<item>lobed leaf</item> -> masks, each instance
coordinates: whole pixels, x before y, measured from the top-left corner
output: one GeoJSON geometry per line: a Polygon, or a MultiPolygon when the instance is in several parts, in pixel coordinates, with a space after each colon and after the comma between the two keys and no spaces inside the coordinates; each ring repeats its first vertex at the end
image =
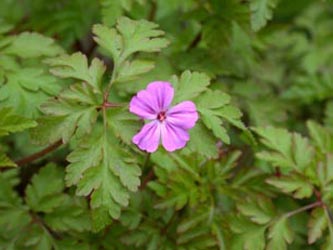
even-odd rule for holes
{"type": "Polygon", "coordinates": [[[321,238],[324,231],[328,226],[329,221],[328,223],[325,213],[325,212],[323,208],[315,208],[311,213],[311,217],[309,221],[308,222],[308,242],[309,244],[313,244],[315,242],[320,238],[321,238]]]}
{"type": "Polygon", "coordinates": [[[50,38],[37,33],[25,32],[15,36],[11,44],[5,48],[2,52],[9,55],[14,55],[23,58],[49,57],[55,56],[63,53],[63,49],[56,44],[53,39],[50,38]]]}
{"type": "Polygon", "coordinates": [[[21,116],[15,115],[12,108],[4,107],[6,108],[0,108],[0,118],[1,116],[0,125],[0,136],[8,135],[10,133],[19,132],[25,130],[25,129],[34,127],[38,124],[36,122],[30,119],[21,116]]]}
{"type": "Polygon", "coordinates": [[[64,201],[66,197],[63,193],[65,187],[64,178],[64,173],[61,169],[56,167],[55,165],[49,164],[40,170],[38,174],[33,176],[31,184],[27,187],[26,192],[26,201],[28,205],[33,211],[38,212],[51,212],[55,208],[61,206],[64,201]]]}
{"type": "Polygon", "coordinates": [[[287,250],[288,248],[288,244],[291,244],[294,238],[294,234],[290,227],[289,223],[288,225],[288,220],[284,215],[276,220],[272,226],[270,226],[268,236],[269,241],[267,246],[267,250],[287,250]]]}
{"type": "Polygon", "coordinates": [[[273,16],[273,10],[276,6],[277,4],[277,0],[254,0],[250,2],[251,16],[251,26],[254,31],[258,31],[266,25],[267,21],[271,20],[273,16]]]}
{"type": "Polygon", "coordinates": [[[12,161],[9,157],[4,154],[5,153],[0,152],[0,168],[3,167],[16,167],[17,165],[16,163],[12,161]]]}
{"type": "Polygon", "coordinates": [[[50,59],[46,61],[51,67],[51,73],[59,77],[64,78],[71,78],[83,81],[92,86],[94,92],[100,93],[101,91],[102,78],[105,72],[106,68],[103,62],[96,58],[93,59],[89,67],[88,62],[86,56],[79,52],[69,55],[63,55],[59,57],[50,59]]]}
{"type": "Polygon", "coordinates": [[[186,71],[181,74],[180,78],[175,77],[175,76],[171,79],[171,83],[172,83],[175,89],[175,96],[173,101],[174,103],[178,103],[178,102],[191,99],[197,96],[204,91],[207,90],[207,86],[210,84],[210,80],[208,76],[202,73],[186,71]]]}
{"type": "Polygon", "coordinates": [[[201,118],[206,127],[212,131],[214,135],[225,143],[230,145],[230,139],[228,134],[224,125],[224,121],[228,122],[240,129],[246,130],[244,125],[240,119],[242,114],[239,109],[235,107],[230,104],[230,96],[222,92],[218,91],[214,91],[208,90],[201,95],[195,100],[198,104],[198,109],[201,118]]]}
{"type": "Polygon", "coordinates": [[[110,53],[115,63],[116,67],[120,67],[123,62],[132,54],[136,52],[157,52],[168,45],[168,41],[161,36],[165,33],[158,29],[158,25],[154,23],[144,20],[135,21],[125,17],[120,17],[117,22],[116,28],[108,28],[102,25],[95,25],[93,28],[93,32],[96,36],[94,39],[103,49],[110,53]]]}
{"type": "MultiPolygon", "coordinates": [[[[91,195],[91,206],[97,213],[96,220],[106,212],[113,218],[119,218],[122,206],[127,206],[130,198],[129,191],[136,192],[140,183],[139,176],[142,174],[140,168],[133,162],[125,160],[128,158],[127,153],[119,148],[117,140],[110,135],[100,134],[96,134],[85,139],[82,144],[70,154],[67,159],[71,163],[67,168],[66,181],[68,185],[77,185],[77,194],[81,196],[91,195]]],[[[100,229],[100,224],[95,226],[100,229]]]]}
{"type": "Polygon", "coordinates": [[[39,144],[43,144],[52,143],[60,139],[65,143],[69,141],[73,134],[83,135],[91,132],[92,128],[96,121],[98,113],[97,109],[100,105],[101,95],[96,94],[91,86],[84,83],[80,84],[76,84],[65,90],[56,99],[50,100],[41,107],[42,111],[50,116],[44,116],[36,121],[40,124],[35,129],[31,131],[31,135],[34,141],[39,144]],[[50,136],[49,131],[52,130],[53,132],[50,136]]]}
{"type": "Polygon", "coordinates": [[[270,150],[262,151],[257,153],[257,157],[270,163],[274,166],[280,167],[289,170],[293,169],[300,172],[304,171],[310,165],[313,158],[314,150],[310,144],[307,139],[296,133],[289,133],[287,130],[270,127],[266,127],[264,128],[254,128],[254,130],[261,138],[261,142],[270,150]]]}
{"type": "Polygon", "coordinates": [[[298,199],[307,198],[311,196],[313,192],[313,187],[312,183],[308,181],[308,180],[301,176],[294,174],[295,175],[286,176],[278,177],[280,178],[275,177],[267,179],[267,183],[276,187],[282,191],[283,192],[290,194],[296,198],[298,199]]]}
{"type": "Polygon", "coordinates": [[[274,207],[271,200],[267,198],[258,196],[256,199],[247,199],[246,201],[242,202],[237,205],[238,210],[244,215],[250,217],[250,220],[256,223],[261,224],[265,224],[269,222],[274,218],[275,214],[274,207]]]}

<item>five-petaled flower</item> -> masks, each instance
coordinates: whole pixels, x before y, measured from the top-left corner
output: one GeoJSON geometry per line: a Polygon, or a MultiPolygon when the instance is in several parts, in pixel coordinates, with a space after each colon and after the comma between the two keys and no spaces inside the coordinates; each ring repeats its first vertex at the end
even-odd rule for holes
{"type": "Polygon", "coordinates": [[[174,96],[174,90],[171,84],[167,82],[156,81],[149,84],[146,89],[138,92],[137,95],[132,98],[129,107],[130,112],[135,114],[143,119],[149,120],[151,121],[145,124],[138,134],[135,135],[132,140],[141,150],[145,150],[148,152],[152,152],[156,151],[161,141],[162,144],[165,149],[170,152],[184,147],[189,139],[188,130],[193,127],[198,119],[198,115],[195,104],[191,101],[184,101],[172,107],[170,105],[174,96]]]}

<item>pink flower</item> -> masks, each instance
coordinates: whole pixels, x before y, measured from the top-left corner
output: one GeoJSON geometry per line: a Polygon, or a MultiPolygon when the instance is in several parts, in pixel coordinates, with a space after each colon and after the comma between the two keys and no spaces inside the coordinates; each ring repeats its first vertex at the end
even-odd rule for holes
{"type": "Polygon", "coordinates": [[[172,107],[170,105],[174,96],[174,90],[171,84],[167,82],[156,81],[149,84],[146,89],[138,92],[136,96],[133,97],[130,103],[130,112],[135,114],[141,118],[149,120],[151,121],[145,124],[138,134],[135,135],[132,140],[141,150],[152,152],[156,151],[161,141],[164,148],[170,152],[184,147],[189,139],[188,130],[193,127],[198,119],[198,115],[195,104],[190,101],[184,101],[172,107]]]}

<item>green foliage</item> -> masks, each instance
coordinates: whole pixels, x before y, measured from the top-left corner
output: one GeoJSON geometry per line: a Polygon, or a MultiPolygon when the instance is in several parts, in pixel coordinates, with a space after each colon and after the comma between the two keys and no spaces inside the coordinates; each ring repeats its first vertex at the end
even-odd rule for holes
{"type": "Polygon", "coordinates": [[[116,23],[117,19],[123,15],[127,12],[130,12],[133,7],[133,5],[137,2],[143,4],[144,0],[114,0],[116,1],[110,0],[100,0],[101,8],[102,19],[103,23],[109,26],[113,26],[116,23]]]}
{"type": "Polygon", "coordinates": [[[55,78],[48,74],[42,60],[64,52],[52,39],[36,33],[25,32],[18,35],[0,37],[1,44],[0,49],[1,60],[0,58],[0,98],[2,106],[8,106],[13,108],[18,113],[30,117],[35,117],[39,114],[38,109],[39,105],[52,95],[57,94],[62,86],[57,83],[55,78]]]}
{"type": "Polygon", "coordinates": [[[0,249],[9,250],[128,250],[329,250],[333,249],[332,211],[333,207],[333,103],[332,99],[333,37],[332,1],[242,0],[170,0],[71,0],[7,0],[0,3],[0,249]],[[128,105],[132,97],[153,81],[168,81],[175,87],[172,106],[189,99],[195,104],[200,118],[189,132],[190,138],[185,147],[174,152],[168,152],[162,147],[150,154],[142,151],[131,141],[146,122],[129,112],[128,105]]]}
{"type": "Polygon", "coordinates": [[[99,134],[87,141],[69,155],[68,159],[71,163],[67,169],[67,174],[66,178],[69,185],[78,184],[77,195],[86,195],[91,194],[91,208],[105,211],[114,218],[119,218],[121,206],[127,206],[129,201],[129,191],[136,191],[140,182],[139,178],[141,170],[132,162],[126,162],[127,155],[118,149],[116,142],[112,140],[105,134],[99,134]]]}
{"type": "Polygon", "coordinates": [[[265,128],[256,128],[255,130],[257,134],[261,136],[261,142],[271,151],[263,151],[258,153],[257,156],[261,159],[270,162],[273,166],[280,167],[284,169],[289,170],[293,169],[297,171],[302,171],[309,166],[313,157],[313,148],[309,144],[307,139],[296,133],[292,134],[287,131],[283,129],[278,129],[271,127],[265,128]]]}
{"type": "MultiPolygon", "coordinates": [[[[138,21],[134,21],[127,18],[123,17],[118,20],[117,24],[116,29],[110,29],[104,26],[98,25],[94,26],[94,32],[97,36],[95,39],[98,44],[104,49],[110,53],[114,61],[116,67],[121,67],[121,64],[132,54],[140,51],[143,52],[158,52],[163,48],[167,46],[168,42],[165,38],[161,37],[164,33],[163,31],[157,29],[158,25],[144,20],[138,21]]],[[[133,62],[132,65],[133,68],[133,62]]]]}
{"type": "MultiPolygon", "coordinates": [[[[208,76],[201,73],[185,71],[179,78],[173,77],[171,81],[176,91],[174,102],[175,104],[181,100],[193,100],[197,105],[202,121],[206,128],[212,131],[214,135],[225,143],[230,144],[230,139],[226,131],[225,127],[221,125],[226,121],[239,129],[246,130],[244,125],[240,119],[242,115],[240,110],[230,104],[230,96],[220,91],[213,91],[206,89],[210,83],[210,80],[208,76]]],[[[202,149],[209,146],[212,142],[208,138],[202,141],[198,142],[200,145],[192,141],[189,146],[192,150],[198,151],[200,153],[207,154],[202,149]]],[[[202,134],[206,133],[203,127],[198,126],[196,129],[195,134],[202,134]]],[[[209,153],[213,153],[211,149],[209,153]]],[[[201,136],[204,138],[207,136],[201,136]]]]}
{"type": "MultiPolygon", "coordinates": [[[[52,178],[55,177],[64,177],[64,171],[60,168],[50,164],[41,169],[39,173],[35,174],[32,179],[32,183],[28,185],[25,191],[26,195],[26,204],[12,188],[18,183],[17,171],[12,170],[1,174],[1,185],[2,194],[0,222],[2,229],[0,233],[1,245],[7,249],[61,249],[62,241],[58,238],[54,238],[54,236],[64,232],[64,237],[68,239],[67,232],[74,233],[89,230],[90,224],[86,202],[70,195],[64,192],[65,187],[63,178],[52,178]]],[[[69,242],[77,244],[78,238],[73,237],[69,242]]]]}
{"type": "Polygon", "coordinates": [[[15,167],[16,165],[16,163],[14,162],[3,153],[1,151],[0,156],[0,167],[15,167]]]}
{"type": "Polygon", "coordinates": [[[13,133],[25,130],[25,129],[33,127],[37,125],[33,120],[25,118],[25,117],[18,116],[14,114],[12,109],[10,108],[2,108],[0,111],[1,120],[0,123],[0,136],[8,135],[9,133],[13,133]]]}
{"type": "Polygon", "coordinates": [[[273,10],[276,6],[277,2],[277,0],[253,0],[255,1],[251,1],[250,8],[252,12],[251,17],[251,26],[254,31],[258,31],[259,30],[266,25],[267,21],[271,20],[273,16],[273,10]]]}
{"type": "Polygon", "coordinates": [[[92,25],[98,20],[101,11],[99,8],[98,1],[80,0],[67,1],[65,0],[50,0],[46,5],[44,0],[28,0],[24,9],[26,15],[30,15],[27,21],[24,25],[24,29],[33,29],[53,37],[55,36],[60,38],[59,42],[67,48],[70,48],[77,40],[81,40],[79,45],[85,48],[88,44],[82,39],[88,35],[92,25]]]}
{"type": "MultiPolygon", "coordinates": [[[[0,116],[2,117],[0,123],[0,136],[4,136],[13,133],[22,131],[28,128],[34,127],[37,125],[36,122],[30,119],[16,115],[13,111],[12,108],[5,107],[0,109],[0,116]]],[[[15,167],[16,163],[14,162],[9,158],[2,152],[0,152],[0,167],[15,167]]]]}
{"type": "Polygon", "coordinates": [[[304,177],[295,175],[294,176],[277,178],[273,178],[267,179],[267,183],[274,186],[278,188],[282,191],[286,193],[292,194],[295,198],[302,198],[309,197],[312,195],[313,191],[313,186],[309,183],[307,181],[304,177]]]}
{"type": "Polygon", "coordinates": [[[316,209],[312,211],[311,218],[309,221],[308,228],[309,226],[308,236],[308,240],[309,244],[312,244],[313,243],[321,237],[324,230],[326,229],[328,221],[325,215],[325,211],[322,209],[316,209]]]}
{"type": "Polygon", "coordinates": [[[268,238],[270,239],[268,243],[267,248],[269,250],[283,250],[288,249],[288,248],[287,244],[291,244],[293,240],[294,236],[293,232],[290,228],[290,226],[286,217],[281,217],[270,227],[269,232],[268,238]]]}
{"type": "Polygon", "coordinates": [[[31,133],[35,141],[41,143],[52,143],[60,139],[65,143],[71,140],[73,135],[80,140],[80,145],[67,157],[71,163],[68,167],[66,178],[68,185],[78,185],[77,194],[81,196],[91,196],[91,207],[93,211],[94,229],[99,230],[107,225],[108,220],[102,219],[107,217],[119,218],[122,206],[127,206],[129,202],[129,191],[136,192],[140,182],[139,178],[141,171],[125,150],[121,149],[119,142],[112,134],[117,132],[112,131],[110,125],[113,117],[111,116],[110,121],[104,106],[110,86],[117,80],[115,76],[121,68],[128,65],[127,57],[138,51],[153,52],[166,45],[166,39],[153,37],[163,35],[161,31],[155,31],[156,25],[148,22],[136,22],[126,18],[121,18],[118,23],[117,30],[98,25],[94,27],[94,31],[97,36],[96,39],[100,45],[111,53],[116,64],[109,85],[105,88],[103,81],[105,69],[104,63],[97,58],[93,59],[90,66],[88,66],[87,59],[83,54],[77,53],[70,56],[66,55],[48,60],[47,63],[52,67],[51,72],[58,77],[76,80],[71,86],[60,93],[58,97],[45,103],[41,108],[46,115],[38,120],[40,125],[31,133]],[[103,108],[104,132],[99,133],[98,114],[103,108]],[[114,40],[113,34],[123,42],[115,46],[106,42],[114,40]],[[144,41],[145,46],[137,46],[144,41]],[[47,134],[51,130],[53,131],[52,135],[47,134]]]}

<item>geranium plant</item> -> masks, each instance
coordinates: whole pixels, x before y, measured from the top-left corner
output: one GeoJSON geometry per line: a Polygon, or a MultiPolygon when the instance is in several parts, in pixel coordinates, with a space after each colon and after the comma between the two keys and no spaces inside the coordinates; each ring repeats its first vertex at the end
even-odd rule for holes
{"type": "Polygon", "coordinates": [[[250,0],[183,0],[70,0],[7,0],[0,3],[0,249],[9,250],[211,250],[333,250],[333,3],[329,1],[305,0],[250,0]]]}

